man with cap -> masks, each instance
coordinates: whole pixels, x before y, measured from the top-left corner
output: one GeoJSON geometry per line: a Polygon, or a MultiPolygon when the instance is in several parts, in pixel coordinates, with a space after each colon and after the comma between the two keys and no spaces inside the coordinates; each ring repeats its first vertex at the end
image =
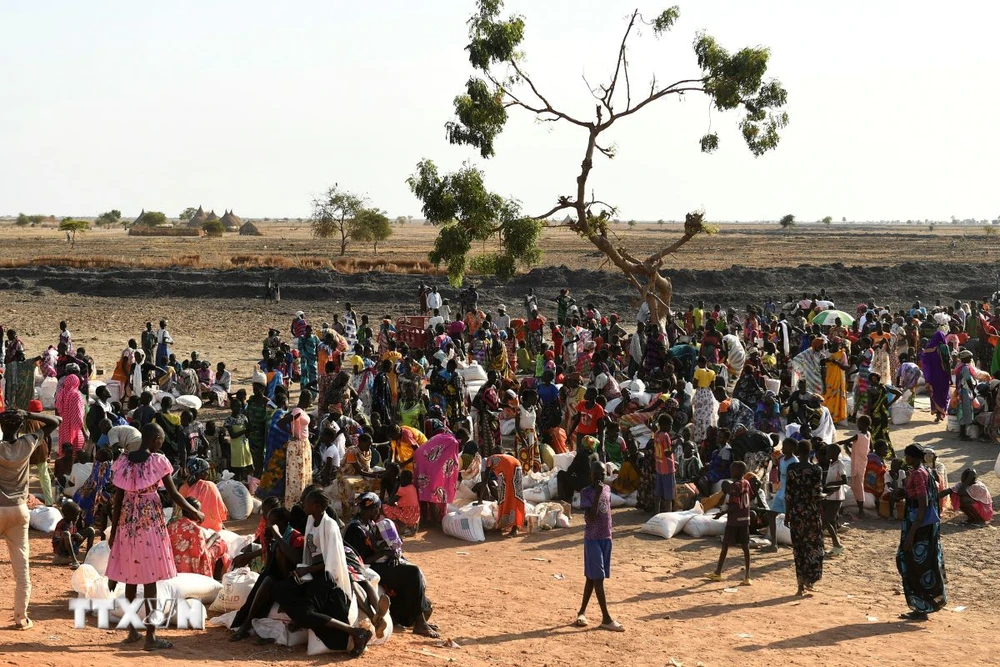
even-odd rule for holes
{"type": "Polygon", "coordinates": [[[496,323],[499,330],[504,331],[510,327],[511,319],[509,315],[507,314],[505,305],[502,304],[498,306],[498,315],[496,319],[496,323]]]}
{"type": "Polygon", "coordinates": [[[61,422],[60,418],[37,413],[31,413],[18,410],[11,410],[0,414],[0,427],[3,436],[0,445],[0,535],[6,541],[14,574],[14,621],[16,629],[29,630],[34,625],[26,613],[31,591],[29,564],[29,541],[28,537],[29,513],[26,502],[28,494],[30,460],[40,444],[56,430],[61,422]],[[40,424],[41,430],[18,437],[18,433],[26,420],[40,424]]]}

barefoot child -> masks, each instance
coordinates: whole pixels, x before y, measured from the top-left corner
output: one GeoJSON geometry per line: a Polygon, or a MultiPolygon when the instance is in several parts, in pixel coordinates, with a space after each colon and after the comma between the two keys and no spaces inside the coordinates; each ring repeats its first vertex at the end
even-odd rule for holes
{"type": "Polygon", "coordinates": [[[656,471],[655,484],[655,513],[672,512],[676,488],[676,462],[670,434],[673,425],[672,418],[667,414],[663,414],[658,417],[657,424],[657,431],[654,435],[654,454],[656,471]]]}
{"type": "Polygon", "coordinates": [[[731,480],[723,482],[723,491],[728,495],[728,507],[722,514],[726,515],[727,522],[723,545],[716,571],[706,576],[710,581],[722,581],[722,569],[727,556],[729,546],[740,546],[744,552],[745,575],[741,585],[748,586],[752,583],[750,576],[749,526],[750,522],[750,505],[752,489],[751,483],[745,479],[746,467],[743,462],[734,462],[731,466],[731,480]]]}
{"type": "Polygon", "coordinates": [[[75,502],[69,501],[62,505],[61,510],[63,517],[57,524],[53,534],[52,542],[54,555],[53,560],[53,565],[70,565],[73,570],[77,569],[80,564],[78,558],[80,547],[86,540],[88,550],[92,547],[95,534],[94,528],[83,521],[82,510],[75,502]]]}
{"type": "Polygon", "coordinates": [[[864,480],[871,443],[871,436],[870,432],[871,420],[867,415],[862,415],[857,418],[858,434],[838,443],[846,448],[851,458],[851,470],[850,483],[858,509],[858,519],[865,519],[864,504],[864,480]]]}
{"type": "Polygon", "coordinates": [[[575,624],[576,627],[586,627],[588,623],[585,614],[592,593],[595,592],[602,612],[602,629],[618,632],[624,632],[624,627],[610,616],[607,606],[604,585],[604,580],[610,576],[610,561],[612,549],[612,521],[610,503],[610,487],[604,484],[605,468],[601,462],[594,460],[590,464],[591,484],[581,491],[581,509],[585,509],[584,558],[584,566],[586,581],[582,602],[575,624]]]}

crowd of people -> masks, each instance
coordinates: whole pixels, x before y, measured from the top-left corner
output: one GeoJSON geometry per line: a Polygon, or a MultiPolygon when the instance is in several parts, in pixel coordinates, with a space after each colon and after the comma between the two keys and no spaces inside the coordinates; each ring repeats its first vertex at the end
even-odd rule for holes
{"type": "MultiPolygon", "coordinates": [[[[822,576],[824,560],[845,551],[840,534],[849,492],[863,520],[867,494],[878,512],[902,521],[897,563],[912,620],[924,619],[947,602],[939,523],[946,498],[976,526],[992,520],[992,497],[970,468],[953,487],[931,449],[892,441],[889,414],[926,389],[935,419],[955,422],[962,438],[1000,438],[1000,337],[990,301],[892,310],[870,302],[840,312],[824,293],[737,310],[693,304],[658,323],[645,305],[628,321],[561,291],[548,318],[531,289],[517,308],[483,309],[475,287],[461,291],[455,309],[436,287],[421,286],[417,317],[371,319],[350,305],[319,326],[299,310],[286,331],[269,330],[246,388],[237,388],[225,363],[211,364],[196,352],[178,362],[167,322],[151,323],[120,354],[110,381],[95,388],[95,364],[62,322],[57,342],[37,356],[29,356],[15,330],[5,331],[0,459],[0,530],[10,547],[15,573],[15,623],[28,629],[27,506],[32,503],[61,506],[63,518],[53,536],[54,563],[78,567],[81,552],[106,535],[110,545],[109,580],[125,583],[128,600],[183,571],[216,577],[255,558],[262,575],[231,629],[239,641],[276,601],[297,626],[312,629],[328,648],[360,655],[390,616],[396,627],[436,638],[426,577],[403,553],[405,538],[440,525],[462,483],[498,506],[497,530],[512,536],[526,529],[524,475],[555,470],[555,455],[572,453],[572,462],[557,474],[558,498],[584,508],[586,589],[576,625],[585,626],[587,602],[596,592],[606,630],[624,629],[608,613],[603,590],[611,562],[610,494],[634,495],[640,512],[658,513],[684,509],[700,499],[704,508],[722,507],[727,527],[718,567],[709,577],[720,581],[729,546],[741,548],[745,560],[742,584],[752,585],[750,547],[764,533],[776,551],[779,520],[790,529],[799,594],[806,595],[822,576]],[[217,536],[228,516],[214,481],[227,469],[262,503],[254,547],[232,560],[217,536]],[[92,474],[76,488],[71,502],[60,503],[72,465],[92,460],[92,474]],[[39,381],[56,380],[53,417],[34,397],[39,381]],[[29,468],[39,478],[40,498],[28,495],[29,468]],[[837,426],[855,422],[857,434],[838,439],[837,426]],[[349,610],[357,609],[370,623],[352,625],[349,610]],[[371,585],[371,571],[377,573],[384,596],[371,585]],[[206,405],[223,417],[205,421],[206,405]]],[[[170,646],[149,625],[144,646],[151,650],[170,646]]]]}

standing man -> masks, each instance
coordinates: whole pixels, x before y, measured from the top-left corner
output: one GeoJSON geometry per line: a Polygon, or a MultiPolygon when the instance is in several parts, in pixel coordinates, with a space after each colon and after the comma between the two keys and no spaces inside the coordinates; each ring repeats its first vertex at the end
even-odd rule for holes
{"type": "Polygon", "coordinates": [[[428,303],[429,289],[427,285],[421,283],[419,287],[418,297],[419,305],[419,314],[425,315],[428,311],[428,303]]]}
{"type": "Polygon", "coordinates": [[[7,544],[13,570],[15,591],[13,612],[15,627],[21,630],[31,629],[33,624],[26,614],[31,591],[29,564],[29,513],[26,502],[29,479],[29,463],[36,449],[60,424],[61,418],[15,410],[11,410],[0,414],[0,427],[2,434],[0,445],[0,533],[7,544]],[[18,432],[26,419],[41,423],[42,430],[17,437],[18,432]]]}
{"type": "Polygon", "coordinates": [[[575,300],[570,295],[569,289],[565,288],[560,290],[560,294],[557,298],[557,322],[560,326],[564,326],[566,323],[570,307],[575,304],[575,300]]]}
{"type": "Polygon", "coordinates": [[[445,298],[442,301],[442,305],[439,310],[445,324],[449,324],[453,321],[451,315],[451,308],[449,303],[449,299],[445,298]]]}
{"type": "Polygon", "coordinates": [[[538,310],[537,300],[534,294],[533,288],[529,288],[527,294],[524,298],[524,302],[526,318],[532,318],[532,312],[538,310]]]}
{"type": "Polygon", "coordinates": [[[141,346],[144,353],[144,358],[150,363],[156,362],[154,353],[157,342],[157,336],[153,329],[153,323],[148,321],[145,324],[145,330],[141,335],[141,346]]]}
{"type": "Polygon", "coordinates": [[[501,304],[498,308],[498,315],[496,321],[497,326],[499,330],[504,331],[510,327],[511,319],[509,315],[507,314],[505,305],[501,304]]]}
{"type": "Polygon", "coordinates": [[[442,298],[436,286],[432,286],[428,294],[426,303],[427,307],[427,311],[432,312],[436,309],[440,309],[442,305],[442,298]]]}

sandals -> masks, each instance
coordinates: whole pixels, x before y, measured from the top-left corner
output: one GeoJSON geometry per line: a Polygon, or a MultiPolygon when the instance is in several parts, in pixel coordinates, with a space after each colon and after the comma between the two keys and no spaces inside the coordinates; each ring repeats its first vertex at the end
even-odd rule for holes
{"type": "Polygon", "coordinates": [[[749,577],[745,577],[739,585],[741,586],[745,586],[747,587],[752,586],[752,579],[749,577]]]}
{"type": "Polygon", "coordinates": [[[599,627],[602,629],[614,632],[624,632],[625,628],[618,622],[614,620],[610,620],[612,621],[606,623],[602,623],[599,627]]]}
{"type": "Polygon", "coordinates": [[[721,575],[713,572],[706,575],[705,574],[705,578],[710,581],[717,582],[721,582],[723,579],[721,575]]]}
{"type": "Polygon", "coordinates": [[[904,613],[899,615],[899,619],[903,620],[912,621],[920,621],[920,622],[928,620],[928,616],[926,613],[914,611],[908,613],[904,613]]]}
{"type": "Polygon", "coordinates": [[[33,621],[29,618],[25,618],[23,621],[15,622],[13,628],[19,631],[24,631],[31,630],[34,626],[33,621]]]}
{"type": "Polygon", "coordinates": [[[157,638],[151,645],[149,644],[144,645],[143,650],[146,651],[151,651],[165,649],[169,649],[173,648],[173,644],[170,642],[164,639],[157,638]]]}
{"type": "Polygon", "coordinates": [[[576,618],[574,623],[574,627],[581,628],[586,627],[590,624],[584,614],[579,614],[576,618]]]}

